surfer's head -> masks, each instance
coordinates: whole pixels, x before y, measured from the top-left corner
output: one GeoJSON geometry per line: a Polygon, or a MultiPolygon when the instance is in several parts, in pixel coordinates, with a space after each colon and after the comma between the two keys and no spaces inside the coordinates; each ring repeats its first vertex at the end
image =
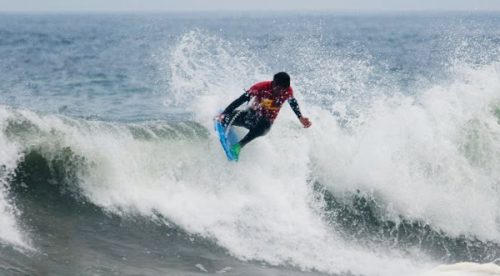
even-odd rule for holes
{"type": "Polygon", "coordinates": [[[290,76],[285,72],[280,72],[276,74],[275,74],[273,78],[272,85],[272,91],[275,96],[279,95],[285,92],[290,86],[290,76]]]}
{"type": "Polygon", "coordinates": [[[279,86],[286,89],[290,87],[290,76],[285,72],[278,72],[280,73],[276,73],[273,78],[273,86],[279,86]]]}

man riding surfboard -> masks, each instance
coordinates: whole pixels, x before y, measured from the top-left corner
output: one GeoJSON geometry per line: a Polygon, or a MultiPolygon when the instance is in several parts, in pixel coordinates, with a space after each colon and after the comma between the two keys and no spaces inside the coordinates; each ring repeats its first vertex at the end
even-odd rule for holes
{"type": "Polygon", "coordinates": [[[240,151],[245,145],[257,137],[265,135],[269,131],[281,108],[284,102],[288,101],[292,109],[299,119],[302,125],[306,128],[311,126],[310,120],[306,117],[302,116],[297,102],[293,95],[293,90],[290,84],[290,76],[285,72],[280,72],[275,74],[272,81],[264,81],[255,84],[241,96],[228,105],[224,111],[219,115],[219,119],[225,127],[234,125],[247,128],[249,131],[240,141],[231,147],[231,153],[238,159],[240,151]],[[251,101],[249,108],[242,110],[236,110],[241,104],[251,101]]]}

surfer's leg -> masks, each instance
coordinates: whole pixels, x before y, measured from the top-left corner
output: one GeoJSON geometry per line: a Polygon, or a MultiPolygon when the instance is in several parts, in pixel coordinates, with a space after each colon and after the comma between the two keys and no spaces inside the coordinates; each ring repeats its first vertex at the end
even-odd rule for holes
{"type": "Polygon", "coordinates": [[[244,110],[234,110],[234,111],[227,115],[225,117],[222,123],[224,127],[226,127],[230,124],[233,126],[239,126],[246,127],[245,119],[247,116],[248,111],[244,110]]]}
{"type": "Polygon", "coordinates": [[[265,135],[269,131],[271,127],[271,123],[268,120],[262,119],[257,122],[254,127],[249,129],[249,131],[245,136],[244,138],[240,140],[238,144],[239,144],[240,147],[243,147],[248,143],[254,139],[261,136],[265,135]]]}

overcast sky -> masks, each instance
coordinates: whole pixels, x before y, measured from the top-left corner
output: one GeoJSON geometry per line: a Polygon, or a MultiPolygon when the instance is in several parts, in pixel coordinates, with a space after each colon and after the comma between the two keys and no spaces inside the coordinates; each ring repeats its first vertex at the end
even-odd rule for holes
{"type": "Polygon", "coordinates": [[[238,0],[0,0],[0,11],[7,12],[28,12],[32,11],[39,12],[61,12],[65,11],[80,12],[94,11],[99,12],[108,12],[113,11],[120,12],[169,11],[207,11],[242,10],[315,10],[321,11],[328,10],[422,10],[495,10],[500,11],[500,0],[248,0],[244,1],[238,0]]]}

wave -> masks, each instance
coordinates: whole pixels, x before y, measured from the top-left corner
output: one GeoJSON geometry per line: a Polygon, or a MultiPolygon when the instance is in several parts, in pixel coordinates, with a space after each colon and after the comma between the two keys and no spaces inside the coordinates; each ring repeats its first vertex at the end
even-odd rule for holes
{"type": "MultiPolygon", "coordinates": [[[[85,121],[52,115],[42,115],[23,110],[13,110],[2,106],[4,127],[2,133],[10,145],[15,144],[20,157],[12,173],[9,196],[19,199],[21,193],[30,193],[32,199],[56,197],[56,201],[61,201],[58,195],[63,195],[63,202],[69,200],[88,202],[107,212],[121,216],[137,215],[151,218],[161,216],[189,233],[215,240],[218,245],[229,250],[230,254],[242,259],[263,260],[271,264],[289,264],[307,269],[330,271],[340,265],[339,271],[347,271],[351,268],[331,260],[332,253],[341,258],[354,254],[367,255],[366,261],[373,261],[379,258],[348,247],[325,227],[316,209],[310,207],[314,202],[311,186],[304,181],[307,177],[307,165],[299,171],[297,165],[279,170],[270,162],[265,167],[259,153],[249,155],[252,160],[242,161],[229,169],[215,138],[207,134],[208,130],[194,123],[186,132],[186,123],[182,123],[179,131],[169,123],[155,123],[151,125],[123,125],[118,123],[85,121]],[[161,124],[165,129],[173,127],[175,135],[167,131],[160,136],[151,134],[161,124]],[[329,253],[321,256],[311,255],[327,241],[329,253]],[[291,254],[290,250],[300,244],[305,249],[291,254]],[[150,135],[137,135],[137,128],[150,135]]],[[[389,258],[378,261],[393,262],[389,258]]]]}
{"type": "MultiPolygon", "coordinates": [[[[321,183],[325,183],[334,194],[355,194],[359,191],[369,198],[373,198],[383,206],[383,216],[393,221],[400,221],[400,217],[421,221],[454,237],[462,235],[473,236],[486,241],[499,242],[498,213],[498,178],[500,125],[495,111],[499,104],[498,87],[498,64],[477,68],[467,66],[455,68],[459,72],[451,83],[439,85],[426,89],[416,96],[397,96],[377,101],[363,112],[356,125],[347,133],[337,129],[338,134],[324,133],[335,139],[319,138],[325,148],[314,157],[317,167],[315,173],[321,183]]],[[[334,128],[330,122],[321,128],[334,128]]]]}
{"type": "MultiPolygon", "coordinates": [[[[348,273],[368,275],[408,275],[433,265],[437,261],[491,261],[499,256],[500,231],[498,225],[500,154],[499,95],[500,81],[498,63],[476,66],[461,64],[453,65],[451,80],[425,88],[412,95],[395,92],[370,94],[370,100],[363,99],[362,89],[353,90],[360,95],[330,99],[316,98],[304,108],[314,123],[313,129],[302,130],[289,110],[284,110],[270,134],[246,146],[239,162],[228,164],[211,129],[211,114],[234,95],[221,89],[222,85],[236,89],[235,80],[239,74],[260,77],[267,68],[259,65],[257,72],[246,72],[252,54],[228,52],[226,42],[198,32],[191,32],[181,39],[171,59],[173,89],[169,98],[182,105],[198,91],[204,91],[189,108],[196,113],[192,121],[162,121],[131,123],[93,121],[0,106],[0,140],[3,189],[0,198],[0,214],[7,226],[0,239],[9,244],[30,244],[30,230],[23,228],[22,215],[17,201],[27,192],[29,201],[52,197],[79,210],[79,202],[115,216],[136,216],[155,220],[159,218],[183,231],[213,242],[240,260],[262,261],[272,265],[284,265],[328,273],[348,273]],[[244,55],[236,67],[227,66],[230,55],[244,55]],[[198,75],[199,71],[212,72],[215,64],[218,69],[216,78],[198,75]],[[213,57],[196,59],[196,64],[184,63],[192,54],[213,57]],[[204,53],[208,43],[216,48],[213,53],[204,53]],[[201,82],[189,82],[197,76],[201,82]]],[[[362,62],[363,79],[370,79],[370,65],[362,62]]],[[[354,62],[342,60],[336,62],[357,66],[354,62]]]]}

